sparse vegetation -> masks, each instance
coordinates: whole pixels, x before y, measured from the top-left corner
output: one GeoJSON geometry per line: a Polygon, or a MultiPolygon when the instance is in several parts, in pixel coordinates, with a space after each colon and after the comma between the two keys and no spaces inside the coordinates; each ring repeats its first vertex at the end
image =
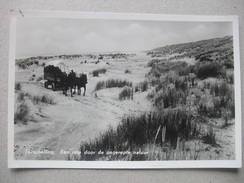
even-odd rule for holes
{"type": "Polygon", "coordinates": [[[25,96],[24,92],[21,92],[18,94],[17,101],[21,102],[22,101],[23,101],[26,95],[25,96]]]}
{"type": "Polygon", "coordinates": [[[210,94],[216,96],[216,97],[219,96],[225,97],[226,96],[228,98],[232,96],[234,91],[233,90],[231,87],[230,88],[226,81],[221,81],[219,82],[215,81],[215,83],[211,83],[210,86],[210,94]]]}
{"type": "Polygon", "coordinates": [[[114,79],[110,79],[106,81],[99,81],[97,84],[95,88],[95,90],[99,90],[105,88],[111,88],[115,87],[122,88],[122,87],[127,86],[132,87],[132,83],[128,81],[124,80],[114,79]]]}
{"type": "Polygon", "coordinates": [[[26,124],[27,122],[27,118],[29,114],[30,110],[29,106],[26,104],[25,100],[24,100],[20,101],[21,102],[15,104],[16,106],[15,105],[14,120],[14,124],[21,123],[26,124]]]}
{"type": "Polygon", "coordinates": [[[133,101],[133,89],[132,89],[128,87],[129,88],[124,88],[119,94],[119,100],[132,99],[133,101]]]}
{"type": "Polygon", "coordinates": [[[127,69],[125,70],[125,74],[131,74],[131,70],[127,69]]]}
{"type": "Polygon", "coordinates": [[[55,102],[53,98],[54,97],[52,97],[48,95],[45,94],[41,96],[32,96],[32,100],[34,104],[44,103],[47,104],[51,104],[51,105],[55,104],[55,102]]]}
{"type": "MultiPolygon", "coordinates": [[[[234,92],[233,83],[234,83],[231,58],[227,61],[220,61],[221,56],[213,58],[210,54],[212,54],[219,50],[215,44],[215,48],[211,51],[204,51],[197,49],[203,53],[193,52],[197,62],[193,65],[189,65],[185,62],[180,61],[174,62],[169,61],[178,58],[178,57],[167,59],[154,59],[150,61],[148,65],[151,69],[147,76],[149,80],[135,85],[135,92],[147,90],[149,84],[154,88],[148,97],[154,104],[156,111],[138,116],[130,116],[124,117],[119,125],[115,129],[111,128],[92,141],[82,144],[80,151],[88,150],[131,151],[140,149],[143,150],[153,146],[154,150],[147,155],[136,157],[134,155],[128,156],[124,156],[108,157],[108,159],[125,159],[129,160],[162,159],[171,160],[174,149],[186,153],[189,149],[184,148],[186,142],[196,140],[194,151],[192,157],[195,160],[200,158],[204,144],[209,144],[214,147],[219,147],[213,127],[210,127],[206,134],[202,127],[202,123],[206,124],[209,119],[220,119],[224,122],[224,127],[228,126],[230,118],[234,118],[235,111],[234,104],[234,92]],[[209,78],[219,78],[214,81],[209,78]]],[[[125,88],[120,94],[119,99],[131,98],[131,88],[125,88]]],[[[154,54],[154,52],[147,53],[153,57],[159,57],[166,53],[163,52],[154,54]]],[[[79,160],[94,160],[103,157],[83,157],[79,160]]],[[[186,58],[186,51],[181,50],[179,58],[186,58]]],[[[102,88],[107,84],[100,82],[97,88],[102,88]]],[[[201,44],[207,44],[204,40],[201,44]]],[[[187,57],[191,57],[189,53],[187,57]]],[[[126,69],[125,73],[129,73],[126,69]]],[[[177,49],[178,45],[174,47],[177,49]]]]}
{"type": "Polygon", "coordinates": [[[105,74],[107,71],[107,69],[103,68],[101,69],[99,69],[92,71],[93,77],[98,77],[100,73],[101,74],[105,74]]]}
{"type": "Polygon", "coordinates": [[[15,90],[20,91],[22,87],[20,82],[16,83],[15,84],[15,90]]]}
{"type": "Polygon", "coordinates": [[[41,81],[42,79],[43,81],[43,76],[39,76],[37,79],[37,82],[41,81]]]}
{"type": "Polygon", "coordinates": [[[215,147],[219,146],[216,141],[216,136],[214,132],[212,127],[210,127],[206,135],[202,137],[204,138],[203,139],[204,143],[212,145],[214,147],[215,147]]]}
{"type": "MultiPolygon", "coordinates": [[[[139,150],[143,151],[147,150],[147,145],[150,144],[156,148],[160,147],[160,151],[162,154],[169,153],[174,149],[176,149],[179,141],[196,137],[192,136],[199,132],[200,128],[195,128],[192,120],[185,110],[179,108],[175,109],[171,109],[163,111],[146,113],[139,116],[132,116],[124,117],[119,125],[115,128],[110,127],[110,128],[95,139],[85,143],[81,145],[80,150],[83,155],[85,150],[100,151],[98,150],[115,151],[129,151],[131,152],[139,150]]],[[[151,156],[154,156],[155,152],[152,152],[148,154],[143,156],[132,156],[120,155],[108,158],[123,159],[131,160],[148,159],[155,159],[151,156]]],[[[101,158],[102,156],[95,155],[93,156],[87,156],[81,155],[77,160],[95,160],[101,158]]],[[[161,157],[163,159],[167,157],[161,157]]]]}
{"type": "Polygon", "coordinates": [[[144,80],[146,81],[141,82],[135,86],[135,92],[141,91],[142,92],[147,91],[148,87],[148,81],[144,80]]]}
{"type": "Polygon", "coordinates": [[[200,63],[198,66],[196,73],[197,77],[199,77],[201,79],[205,79],[209,77],[217,77],[221,75],[221,67],[222,69],[221,65],[216,62],[203,62],[205,63],[200,63]]]}
{"type": "MultiPolygon", "coordinates": [[[[80,155],[69,155],[67,160],[85,160],[89,161],[98,160],[127,160],[131,161],[154,160],[187,160],[210,159],[235,158],[233,153],[229,157],[226,152],[222,151],[221,147],[227,140],[222,142],[221,138],[225,137],[232,140],[227,134],[228,130],[233,128],[235,121],[234,70],[232,37],[200,41],[193,43],[167,46],[147,52],[148,64],[146,69],[143,61],[139,64],[143,67],[141,74],[146,72],[144,81],[136,84],[126,80],[120,79],[99,80],[99,78],[91,78],[92,84],[97,81],[91,102],[84,98],[78,98],[70,99],[79,102],[86,107],[90,104],[100,104],[104,102],[101,106],[106,110],[110,107],[117,108],[110,113],[117,116],[101,116],[101,120],[120,119],[119,123],[113,122],[113,126],[101,132],[94,138],[82,143],[79,149],[80,155]],[[116,95],[106,100],[107,93],[98,90],[116,87],[118,88],[107,91],[116,95]],[[105,154],[108,152],[130,152],[126,154],[105,154]],[[216,151],[217,156],[212,158],[209,154],[216,151]],[[85,153],[87,151],[96,151],[93,155],[85,153]],[[137,154],[133,152],[148,152],[145,154],[137,154]],[[122,116],[121,110],[125,111],[126,115],[122,116]],[[99,155],[99,151],[106,152],[99,155]]],[[[24,91],[32,88],[23,83],[15,83],[16,101],[14,123],[20,123],[24,124],[38,116],[39,120],[42,115],[41,107],[49,108],[46,104],[55,104],[56,102],[52,96],[45,94],[33,95],[24,91]]],[[[75,60],[80,64],[87,63],[88,69],[103,65],[113,70],[119,60],[120,65],[116,68],[126,74],[124,77],[134,76],[130,70],[134,65],[127,66],[128,62],[122,62],[133,55],[119,54],[60,55],[56,57],[62,59],[85,58],[75,60]]],[[[30,78],[38,82],[43,79],[39,72],[41,65],[45,66],[44,60],[52,59],[55,57],[33,57],[15,61],[19,68],[26,68],[30,78]]],[[[89,72],[91,76],[96,77],[107,72],[106,67],[89,72]]],[[[29,84],[35,84],[38,88],[41,83],[29,82],[29,84]]],[[[81,120],[87,121],[89,114],[81,120]]],[[[140,78],[132,78],[135,83],[140,78]]],[[[109,76],[114,76],[114,72],[110,72],[109,76]]],[[[101,109],[97,107],[95,112],[101,109]]],[[[138,63],[134,69],[138,68],[138,63]]],[[[95,120],[100,120],[97,116],[95,120]]]]}

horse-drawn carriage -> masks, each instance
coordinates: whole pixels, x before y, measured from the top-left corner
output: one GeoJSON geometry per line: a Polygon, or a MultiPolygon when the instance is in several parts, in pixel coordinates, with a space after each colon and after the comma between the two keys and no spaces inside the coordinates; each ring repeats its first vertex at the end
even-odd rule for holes
{"type": "Polygon", "coordinates": [[[53,91],[55,91],[57,87],[58,88],[62,88],[64,83],[67,76],[65,68],[66,69],[67,67],[63,62],[56,60],[52,61],[50,61],[44,68],[44,79],[46,80],[44,84],[45,88],[48,88],[49,85],[51,85],[53,91]]]}
{"type": "Polygon", "coordinates": [[[67,75],[66,71],[69,72],[69,68],[62,62],[57,60],[58,61],[52,61],[47,64],[48,65],[44,67],[44,79],[46,80],[44,84],[45,88],[48,88],[50,84],[54,92],[56,89],[60,89],[64,91],[63,92],[67,97],[67,90],[69,90],[70,88],[71,95],[72,97],[75,92],[77,88],[78,91],[79,96],[81,93],[81,87],[85,88],[84,89],[84,91],[83,95],[85,95],[87,80],[87,76],[84,74],[80,74],[80,76],[78,78],[73,71],[67,75]]]}

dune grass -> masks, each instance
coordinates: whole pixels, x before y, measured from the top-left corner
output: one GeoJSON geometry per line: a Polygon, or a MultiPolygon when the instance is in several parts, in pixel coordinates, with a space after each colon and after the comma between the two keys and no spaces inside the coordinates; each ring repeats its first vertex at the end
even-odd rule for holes
{"type": "Polygon", "coordinates": [[[116,87],[121,88],[125,86],[127,86],[132,87],[132,83],[126,80],[114,79],[110,79],[105,81],[100,81],[96,84],[95,89],[95,91],[100,90],[106,88],[111,88],[116,87]]]}
{"type": "Polygon", "coordinates": [[[133,101],[133,93],[134,93],[132,88],[128,87],[129,88],[124,88],[119,94],[119,100],[121,100],[132,99],[133,101]]]}
{"type": "Polygon", "coordinates": [[[56,104],[56,103],[53,97],[50,96],[46,94],[38,96],[36,95],[31,97],[33,103],[36,104],[44,103],[45,104],[49,104],[53,105],[56,104]]]}
{"type": "Polygon", "coordinates": [[[100,68],[102,69],[97,69],[93,71],[92,70],[93,77],[98,77],[100,73],[101,74],[105,74],[107,71],[107,69],[105,68],[100,68]]]}

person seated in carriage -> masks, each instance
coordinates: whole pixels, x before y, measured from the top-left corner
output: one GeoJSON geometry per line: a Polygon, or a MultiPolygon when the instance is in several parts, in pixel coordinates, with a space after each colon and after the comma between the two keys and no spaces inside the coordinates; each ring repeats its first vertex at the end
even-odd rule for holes
{"type": "Polygon", "coordinates": [[[76,77],[76,73],[72,70],[71,69],[70,76],[71,76],[75,78],[76,77]]]}

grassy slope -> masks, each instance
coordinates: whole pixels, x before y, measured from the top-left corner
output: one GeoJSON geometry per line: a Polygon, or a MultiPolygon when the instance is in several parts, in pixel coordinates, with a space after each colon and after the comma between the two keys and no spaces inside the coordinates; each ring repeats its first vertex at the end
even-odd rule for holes
{"type": "Polygon", "coordinates": [[[84,143],[80,148],[82,156],[69,158],[79,160],[96,160],[100,159],[109,160],[177,160],[216,159],[234,159],[233,138],[230,132],[230,139],[223,141],[222,137],[229,133],[234,123],[234,98],[233,75],[233,46],[232,37],[220,38],[157,48],[148,53],[152,58],[157,57],[161,57],[158,59],[152,59],[149,65],[152,68],[148,74],[149,84],[155,90],[148,95],[155,107],[152,111],[136,117],[132,116],[125,117],[115,129],[111,128],[94,140],[84,143]],[[89,155],[84,155],[86,150],[95,151],[115,151],[131,152],[124,155],[119,154],[105,155],[101,154],[89,155]],[[196,61],[192,66],[185,62],[181,62],[182,58],[186,59],[189,57],[194,57],[196,61]]]}

